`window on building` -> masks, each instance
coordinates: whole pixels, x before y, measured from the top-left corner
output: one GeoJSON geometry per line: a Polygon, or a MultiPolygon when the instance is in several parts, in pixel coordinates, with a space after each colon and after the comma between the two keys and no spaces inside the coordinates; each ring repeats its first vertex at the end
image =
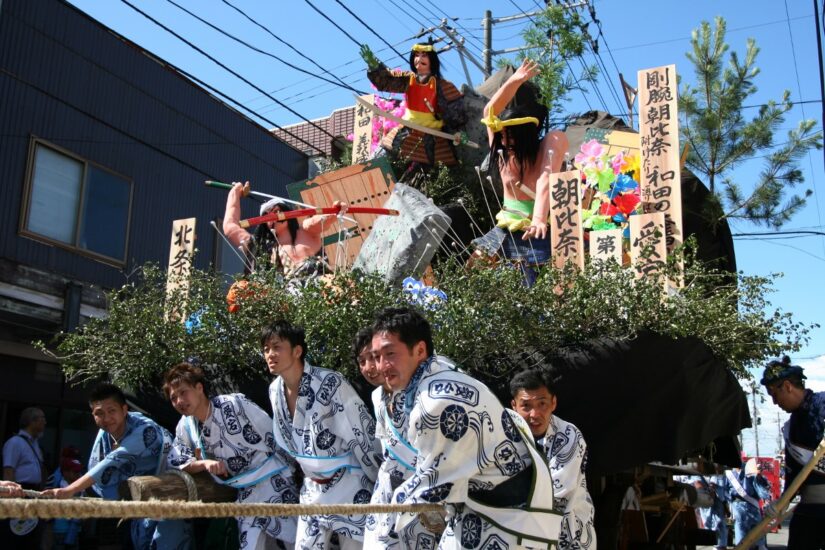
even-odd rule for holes
{"type": "Polygon", "coordinates": [[[25,211],[22,217],[22,230],[24,234],[121,264],[125,263],[130,213],[132,181],[81,158],[35,139],[33,145],[26,189],[25,211]]]}

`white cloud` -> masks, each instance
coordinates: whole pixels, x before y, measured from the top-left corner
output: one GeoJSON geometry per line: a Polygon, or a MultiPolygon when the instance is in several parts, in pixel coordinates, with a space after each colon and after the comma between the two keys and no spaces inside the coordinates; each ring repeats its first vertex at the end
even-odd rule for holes
{"type": "Polygon", "coordinates": [[[802,367],[807,378],[806,382],[806,386],[816,392],[820,392],[825,391],[825,355],[821,355],[812,359],[797,362],[802,367]]]}

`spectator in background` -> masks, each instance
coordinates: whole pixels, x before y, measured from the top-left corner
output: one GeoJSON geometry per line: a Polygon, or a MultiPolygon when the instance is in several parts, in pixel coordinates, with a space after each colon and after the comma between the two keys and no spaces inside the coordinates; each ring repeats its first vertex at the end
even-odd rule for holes
{"type": "MultiPolygon", "coordinates": [[[[759,473],[759,468],[755,458],[750,458],[743,469],[726,470],[726,477],[730,487],[728,493],[731,511],[734,521],[734,529],[735,533],[734,544],[738,545],[753,528],[761,521],[762,517],[759,500],[770,499],[770,486],[767,480],[759,473]]],[[[754,547],[761,549],[767,549],[766,537],[762,536],[754,547]]]]}
{"type": "MultiPolygon", "coordinates": [[[[79,537],[82,525],[82,521],[78,519],[57,518],[49,525],[48,535],[43,537],[50,539],[50,544],[44,545],[55,550],[74,550],[79,548],[79,537]]],[[[62,450],[60,465],[49,478],[47,484],[48,488],[64,488],[79,479],[83,472],[83,466],[79,459],[79,452],[74,447],[67,447],[62,450]]],[[[83,491],[80,491],[73,496],[81,496],[83,491]]]]}
{"type": "MultiPolygon", "coordinates": [[[[46,428],[46,416],[40,408],[28,407],[20,413],[20,431],[9,439],[3,447],[3,476],[5,480],[17,482],[23,489],[41,490],[45,479],[43,453],[38,442],[46,428]]],[[[4,542],[3,548],[39,548],[42,534],[42,525],[36,518],[27,521],[3,520],[0,524],[0,542],[4,542]]]]}
{"type": "Polygon", "coordinates": [[[699,510],[704,528],[715,532],[717,536],[716,548],[722,549],[727,547],[728,531],[726,519],[727,517],[727,505],[728,497],[727,492],[728,484],[722,475],[721,481],[714,478],[708,480],[702,477],[693,482],[697,490],[705,490],[711,500],[711,505],[707,507],[700,507],[699,510]]]}
{"type": "Polygon", "coordinates": [[[43,463],[44,463],[43,454],[38,442],[46,428],[46,418],[44,413],[40,408],[30,407],[23,410],[20,417],[20,431],[9,439],[3,447],[3,479],[18,482],[25,489],[42,490],[44,480],[43,463]]]}

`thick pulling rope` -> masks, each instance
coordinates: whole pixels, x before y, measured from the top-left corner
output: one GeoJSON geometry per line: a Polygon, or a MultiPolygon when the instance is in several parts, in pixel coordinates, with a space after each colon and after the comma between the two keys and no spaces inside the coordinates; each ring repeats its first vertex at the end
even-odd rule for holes
{"type": "Polygon", "coordinates": [[[278,516],[336,515],[350,515],[384,513],[419,513],[440,511],[444,507],[439,504],[362,504],[320,505],[237,503],[211,503],[176,501],[116,501],[77,499],[58,500],[9,498],[0,500],[0,518],[48,518],[108,518],[129,519],[149,517],[159,519],[212,518],[246,516],[255,517],[278,516]]]}

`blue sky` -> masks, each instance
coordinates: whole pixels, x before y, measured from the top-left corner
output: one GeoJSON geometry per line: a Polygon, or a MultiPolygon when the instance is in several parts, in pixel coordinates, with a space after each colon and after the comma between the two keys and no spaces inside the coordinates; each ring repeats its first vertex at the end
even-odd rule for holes
{"type": "MultiPolygon", "coordinates": [[[[616,113],[623,109],[609,89],[618,93],[618,71],[632,84],[639,69],[674,63],[685,82],[694,80],[686,57],[691,30],[721,14],[728,22],[727,40],[733,50],[744,52],[746,38],[754,38],[762,50],[757,61],[762,73],[755,79],[760,91],[750,100],[751,105],[779,98],[786,88],[794,101],[814,101],[795,106],[783,127],[783,134],[803,118],[815,118],[822,128],[816,37],[813,2],[798,0],[694,0],[690,2],[651,1],[615,2],[590,0],[604,32],[599,38],[599,53],[607,70],[600,74],[598,92],[571,94],[568,109],[571,113],[596,108],[616,113]]],[[[483,36],[480,22],[486,8],[497,18],[537,9],[535,0],[439,1],[425,0],[295,0],[290,2],[228,0],[278,37],[357,89],[368,89],[356,43],[313,10],[310,1],[360,43],[368,43],[390,67],[404,64],[379,38],[343,9],[345,5],[381,36],[404,54],[418,30],[440,24],[443,17],[457,18],[450,23],[465,39],[468,50],[479,58],[483,36]]],[[[308,119],[324,117],[334,110],[352,104],[351,92],[294,70],[271,57],[252,51],[217,32],[166,0],[128,0],[308,119]]],[[[284,125],[299,123],[300,119],[133,10],[122,0],[69,0],[74,5],[161,58],[198,77],[274,123],[284,125]]],[[[793,313],[798,322],[820,323],[825,302],[820,286],[825,272],[825,236],[816,236],[779,240],[736,240],[738,268],[748,274],[784,273],[769,300],[774,306],[793,313]]],[[[238,13],[222,0],[173,0],[214,25],[316,75],[321,71],[238,13]]],[[[806,180],[804,186],[815,191],[805,209],[784,228],[822,231],[825,214],[825,177],[822,152],[814,152],[800,163],[806,180]]],[[[795,362],[807,368],[810,386],[825,392],[825,328],[813,330],[810,344],[792,356],[795,362]]],[[[758,404],[763,421],[760,431],[760,451],[773,451],[776,446],[777,410],[771,404],[758,404]]],[[[520,32],[528,20],[493,25],[493,50],[521,46],[520,32]]],[[[458,85],[466,81],[456,52],[441,55],[445,76],[458,85]]],[[[759,168],[758,162],[740,168],[736,175],[745,183],[759,168]]],[[[742,223],[733,225],[733,232],[768,231],[764,228],[742,223]]],[[[481,72],[470,64],[472,85],[481,83],[481,72]]],[[[746,450],[753,451],[753,434],[743,434],[746,450]]],[[[597,61],[591,52],[584,60],[591,64],[597,61]]],[[[238,167],[237,179],[244,179],[243,167],[238,167]]]]}

